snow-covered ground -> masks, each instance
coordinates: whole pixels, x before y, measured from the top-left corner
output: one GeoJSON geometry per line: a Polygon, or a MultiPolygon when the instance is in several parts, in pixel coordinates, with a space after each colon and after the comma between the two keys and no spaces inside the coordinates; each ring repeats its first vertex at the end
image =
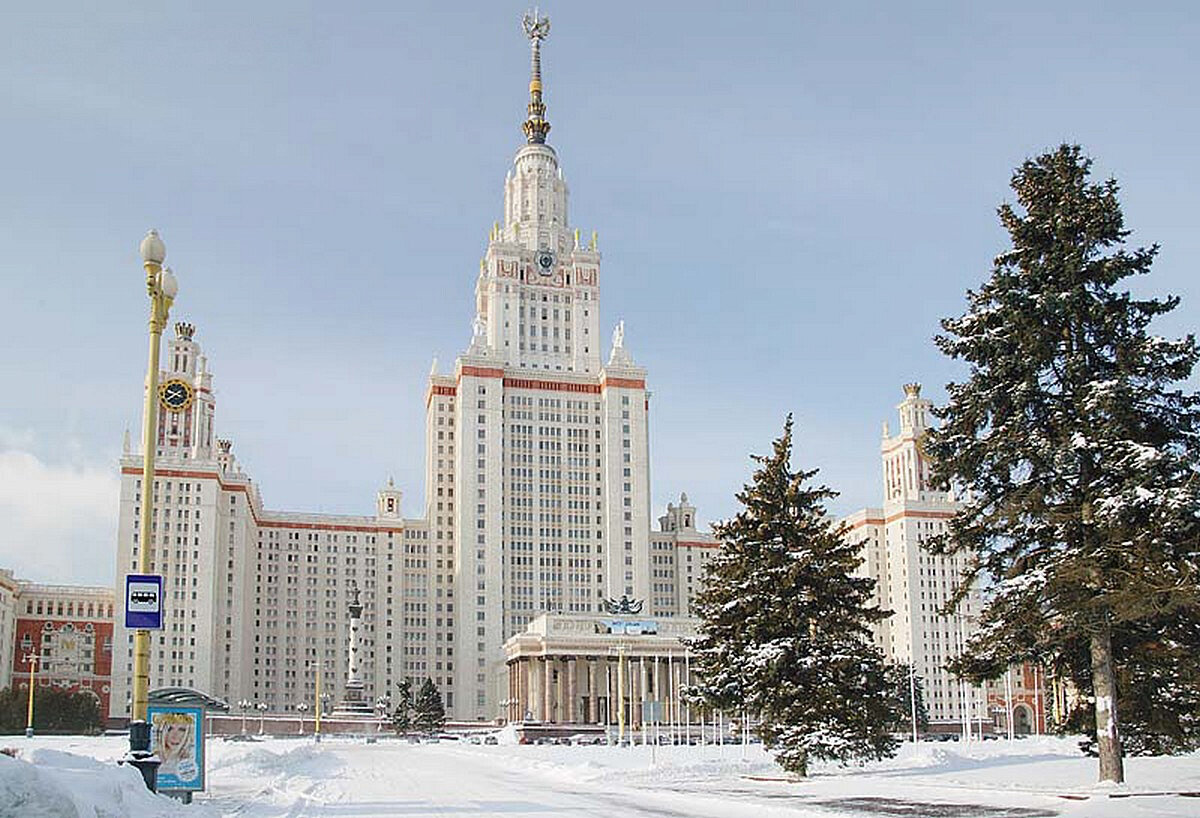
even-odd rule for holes
{"type": "Polygon", "coordinates": [[[1200,792],[1200,756],[1127,760],[1128,786],[1114,789],[1095,786],[1096,762],[1079,754],[1073,741],[1047,738],[959,746],[951,743],[906,745],[895,759],[858,768],[819,765],[808,781],[787,781],[759,746],[741,747],[657,747],[484,746],[447,742],[425,746],[381,738],[378,744],[329,737],[319,745],[298,738],[249,742],[209,741],[208,788],[190,808],[145,792],[136,773],[114,765],[126,748],[126,738],[15,737],[0,741],[21,751],[19,761],[0,756],[0,818],[19,815],[35,818],[192,816],[196,818],[294,816],[393,818],[397,816],[603,816],[709,817],[726,816],[898,816],[950,818],[1033,818],[1052,815],[1134,818],[1200,816],[1200,798],[1168,793],[1200,792]]]}

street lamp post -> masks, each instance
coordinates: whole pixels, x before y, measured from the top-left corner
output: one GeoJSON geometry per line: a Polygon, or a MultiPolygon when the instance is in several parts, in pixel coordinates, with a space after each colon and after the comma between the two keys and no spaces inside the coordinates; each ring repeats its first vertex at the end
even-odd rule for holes
{"type": "Polygon", "coordinates": [[[329,692],[319,693],[318,713],[316,725],[315,742],[321,742],[320,723],[320,717],[323,710],[327,714],[329,710],[329,704],[333,697],[329,692]]]}
{"type": "Polygon", "coordinates": [[[910,658],[909,667],[909,683],[910,703],[911,723],[912,739],[915,745],[918,741],[918,736],[917,713],[915,698],[915,664],[910,658]]]}
{"type": "Polygon", "coordinates": [[[36,670],[37,664],[40,660],[40,656],[31,652],[22,657],[29,666],[30,677],[29,682],[29,690],[27,712],[27,725],[25,733],[27,738],[32,738],[34,731],[33,726],[34,704],[34,693],[36,677],[36,670]]]}
{"type": "Polygon", "coordinates": [[[385,694],[377,697],[375,704],[379,719],[377,726],[377,732],[382,732],[383,723],[387,716],[390,706],[390,694],[385,694]]]}
{"type": "Polygon", "coordinates": [[[246,733],[246,726],[247,712],[253,708],[253,702],[244,698],[238,702],[238,707],[241,709],[243,718],[242,717],[241,733],[244,737],[246,733]]]}
{"type": "Polygon", "coordinates": [[[306,702],[301,701],[295,705],[296,709],[300,715],[299,718],[300,723],[299,734],[303,736],[303,728],[304,716],[309,707],[306,702]]]}
{"type": "Polygon", "coordinates": [[[323,697],[321,690],[323,663],[321,660],[307,662],[307,669],[316,669],[316,686],[314,704],[315,717],[314,734],[314,741],[319,743],[321,739],[321,726],[322,704],[324,699],[328,698],[328,693],[323,697]]]}
{"type": "Polygon", "coordinates": [[[610,654],[614,653],[618,656],[617,676],[618,720],[618,746],[623,746],[625,739],[626,718],[625,695],[625,655],[627,648],[623,643],[617,646],[609,648],[610,654]]]}
{"type": "Polygon", "coordinates": [[[260,702],[256,705],[256,709],[259,711],[260,719],[260,729],[259,734],[263,735],[265,731],[265,713],[269,708],[268,704],[264,702],[260,702]]]}
{"type": "MultiPolygon", "coordinates": [[[[166,247],[155,230],[150,230],[142,241],[139,248],[145,270],[147,291],[151,304],[149,324],[149,355],[143,407],[143,469],[140,504],[140,524],[138,564],[138,573],[147,574],[151,572],[154,464],[156,450],[158,383],[161,336],[169,317],[169,311],[178,290],[177,282],[170,269],[164,266],[166,247]]],[[[147,720],[150,660],[150,632],[146,629],[136,629],[134,636],[134,655],[132,705],[128,761],[141,772],[148,788],[156,792],[157,769],[160,761],[152,755],[150,747],[150,726],[147,720]]]]}

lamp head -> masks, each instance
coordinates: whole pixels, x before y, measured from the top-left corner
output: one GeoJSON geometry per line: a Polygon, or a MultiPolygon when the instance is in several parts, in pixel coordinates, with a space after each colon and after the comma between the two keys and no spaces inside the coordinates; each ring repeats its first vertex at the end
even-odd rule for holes
{"type": "Polygon", "coordinates": [[[169,267],[164,267],[161,276],[161,290],[163,295],[167,298],[173,300],[177,294],[178,290],[178,283],[176,278],[172,271],[169,267]]]}
{"type": "Polygon", "coordinates": [[[155,229],[150,229],[142,241],[139,248],[142,259],[146,263],[161,264],[165,259],[165,245],[155,229]]]}

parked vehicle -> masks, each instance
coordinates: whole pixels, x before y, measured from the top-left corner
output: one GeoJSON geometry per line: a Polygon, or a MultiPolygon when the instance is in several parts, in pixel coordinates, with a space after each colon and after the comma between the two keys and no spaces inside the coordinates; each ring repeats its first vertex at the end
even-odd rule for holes
{"type": "Polygon", "coordinates": [[[577,745],[602,745],[606,743],[606,738],[602,735],[584,733],[582,734],[576,734],[569,737],[571,743],[577,745]]]}

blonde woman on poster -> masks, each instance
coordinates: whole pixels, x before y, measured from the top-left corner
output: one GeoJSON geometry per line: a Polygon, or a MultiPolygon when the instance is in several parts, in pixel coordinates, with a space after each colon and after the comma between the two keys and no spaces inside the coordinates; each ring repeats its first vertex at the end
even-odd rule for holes
{"type": "Polygon", "coordinates": [[[194,755],[195,733],[195,716],[189,713],[168,713],[154,713],[153,722],[155,737],[154,751],[162,761],[157,774],[161,777],[173,777],[182,782],[190,781],[197,777],[198,769],[194,755]]]}

